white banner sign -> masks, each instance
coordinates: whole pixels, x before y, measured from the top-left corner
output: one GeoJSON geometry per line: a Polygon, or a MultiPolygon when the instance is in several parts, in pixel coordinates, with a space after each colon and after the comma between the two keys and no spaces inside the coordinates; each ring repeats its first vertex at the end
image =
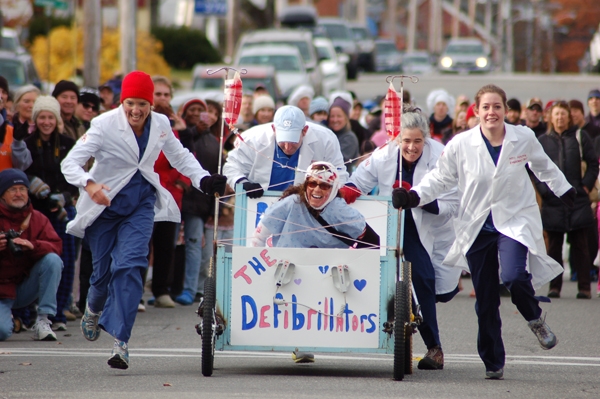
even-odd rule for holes
{"type": "Polygon", "coordinates": [[[234,247],[232,257],[231,313],[230,322],[232,345],[362,348],[377,348],[381,321],[379,315],[380,285],[380,258],[377,250],[263,248],[234,247]],[[277,287],[277,279],[282,280],[282,285],[277,287]],[[284,265],[289,264],[286,274],[284,265]]]}
{"type": "MultiPolygon", "coordinates": [[[[350,206],[358,210],[365,218],[367,222],[380,237],[380,256],[386,256],[387,230],[387,217],[388,207],[387,202],[366,200],[364,201],[359,200],[350,205],[350,206]]],[[[265,196],[258,199],[247,198],[247,205],[246,242],[246,246],[251,246],[251,239],[262,215],[270,205],[278,201],[280,197],[269,197],[265,196]]],[[[243,211],[236,207],[236,212],[243,211]]]]}

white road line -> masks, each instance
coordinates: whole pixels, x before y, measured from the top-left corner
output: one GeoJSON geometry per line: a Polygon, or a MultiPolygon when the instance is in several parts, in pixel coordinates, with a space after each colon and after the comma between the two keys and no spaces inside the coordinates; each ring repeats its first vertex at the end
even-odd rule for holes
{"type": "MultiPolygon", "coordinates": [[[[524,365],[549,365],[583,367],[600,367],[600,357],[549,356],[535,356],[511,355],[507,358],[507,364],[524,365]]],[[[25,356],[46,357],[104,357],[110,355],[110,349],[47,349],[13,348],[0,350],[0,357],[21,357],[25,356]]],[[[147,358],[201,358],[201,349],[173,348],[142,348],[130,350],[130,357],[147,358]]],[[[284,352],[220,351],[216,351],[216,358],[288,358],[291,354],[284,352]]],[[[362,361],[374,361],[393,362],[392,355],[369,354],[364,356],[348,355],[322,354],[317,353],[316,358],[321,360],[362,361]]],[[[445,360],[449,363],[480,363],[479,355],[470,354],[445,354],[445,360]]]]}

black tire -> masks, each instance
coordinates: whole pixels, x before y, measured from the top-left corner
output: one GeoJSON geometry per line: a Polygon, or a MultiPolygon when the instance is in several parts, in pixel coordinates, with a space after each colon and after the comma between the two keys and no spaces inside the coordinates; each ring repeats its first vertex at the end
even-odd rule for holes
{"type": "Polygon", "coordinates": [[[216,293],[215,280],[214,276],[206,278],[203,302],[202,321],[202,374],[207,377],[212,375],[213,371],[215,345],[216,337],[215,330],[216,326],[215,313],[216,293]]]}
{"type": "Polygon", "coordinates": [[[405,349],[404,353],[405,359],[405,374],[409,375],[413,373],[412,350],[413,328],[411,325],[412,311],[412,279],[411,262],[403,262],[403,281],[407,287],[406,299],[407,305],[407,312],[405,316],[407,322],[405,328],[405,349]]]}
{"type": "Polygon", "coordinates": [[[405,281],[397,281],[396,285],[394,325],[394,355],[393,376],[394,380],[399,381],[403,380],[405,374],[406,364],[405,358],[406,342],[406,332],[405,317],[408,307],[406,300],[407,295],[407,285],[405,281]]]}

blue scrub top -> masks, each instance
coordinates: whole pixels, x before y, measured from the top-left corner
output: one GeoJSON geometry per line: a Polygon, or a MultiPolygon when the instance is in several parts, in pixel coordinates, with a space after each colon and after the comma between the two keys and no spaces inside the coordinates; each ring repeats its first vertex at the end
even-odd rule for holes
{"type": "MultiPolygon", "coordinates": [[[[156,200],[155,188],[143,177],[139,168],[127,184],[113,199],[110,206],[105,209],[100,217],[109,218],[127,216],[134,212],[137,207],[144,202],[150,201],[154,204],[156,200]]],[[[139,160],[141,160],[144,154],[148,144],[150,132],[151,116],[148,116],[144,128],[142,135],[139,137],[132,132],[135,136],[139,149],[139,160]]]]}
{"type": "MultiPolygon", "coordinates": [[[[497,166],[498,160],[502,149],[502,145],[494,147],[485,136],[482,132],[481,134],[483,139],[485,143],[489,153],[495,166],[497,166]]],[[[496,233],[498,232],[494,225],[493,218],[491,210],[482,228],[482,232],[492,233],[496,233]]]]}
{"type": "Polygon", "coordinates": [[[269,186],[269,190],[278,191],[283,191],[290,186],[294,184],[295,174],[295,170],[298,164],[300,150],[290,156],[286,155],[276,143],[274,153],[274,160],[278,162],[273,162],[269,186]],[[288,166],[286,167],[279,164],[281,164],[288,166]]]}

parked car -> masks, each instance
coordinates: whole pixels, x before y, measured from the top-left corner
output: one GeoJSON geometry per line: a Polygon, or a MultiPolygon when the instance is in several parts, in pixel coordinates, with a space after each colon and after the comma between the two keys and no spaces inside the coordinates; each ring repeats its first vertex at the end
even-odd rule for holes
{"type": "Polygon", "coordinates": [[[402,66],[403,73],[408,74],[426,74],[435,71],[434,64],[430,55],[427,51],[414,51],[412,52],[408,52],[403,55],[402,66]]]}
{"type": "Polygon", "coordinates": [[[328,97],[331,92],[339,90],[345,90],[347,78],[346,71],[346,65],[349,60],[347,54],[337,54],[331,40],[327,38],[315,38],[313,41],[317,50],[320,62],[319,64],[323,80],[322,91],[324,96],[328,97]]]}
{"type": "Polygon", "coordinates": [[[337,52],[347,54],[349,58],[349,62],[346,64],[347,70],[347,75],[348,79],[356,79],[358,72],[358,66],[359,50],[351,30],[349,24],[346,20],[339,18],[319,18],[318,25],[325,29],[327,35],[332,41],[337,52]]]}
{"type": "Polygon", "coordinates": [[[222,103],[224,99],[224,91],[221,89],[217,90],[213,89],[207,90],[195,90],[177,91],[172,98],[170,103],[174,111],[177,112],[182,105],[189,100],[195,98],[199,98],[203,100],[212,100],[217,102],[222,103]]]}
{"type": "Polygon", "coordinates": [[[246,48],[240,50],[237,57],[237,64],[242,65],[253,65],[272,66],[275,70],[280,91],[286,98],[297,85],[309,83],[309,77],[304,66],[301,55],[297,47],[289,45],[263,45],[261,46],[253,46],[246,48]]]}
{"type": "Polygon", "coordinates": [[[402,55],[399,50],[398,50],[394,41],[390,39],[379,39],[375,41],[375,69],[379,72],[387,71],[392,72],[398,72],[402,71],[402,55]]]}
{"type": "MultiPolygon", "coordinates": [[[[271,96],[276,101],[282,100],[282,96],[278,84],[277,78],[274,67],[270,65],[265,66],[251,65],[236,65],[234,68],[238,70],[246,69],[246,73],[241,75],[242,82],[244,90],[254,90],[259,83],[266,88],[271,96]]],[[[223,90],[224,80],[223,73],[208,75],[209,70],[215,70],[221,67],[221,65],[198,64],[194,67],[192,77],[192,90],[223,90]]],[[[230,72],[230,78],[233,78],[233,72],[230,72]]]]}
{"type": "Polygon", "coordinates": [[[234,61],[234,65],[239,65],[239,55],[241,51],[249,47],[267,45],[265,44],[276,45],[292,45],[298,49],[302,58],[304,68],[309,77],[309,81],[318,96],[322,91],[322,79],[318,61],[317,52],[313,43],[313,33],[307,30],[283,29],[266,29],[264,30],[258,30],[244,33],[239,40],[234,61]]]}
{"type": "Polygon", "coordinates": [[[19,37],[17,31],[13,29],[9,28],[2,28],[1,31],[0,50],[4,50],[19,54],[23,54],[27,52],[25,48],[21,45],[19,37]]]}
{"type": "Polygon", "coordinates": [[[440,56],[438,67],[440,72],[489,72],[491,69],[491,64],[489,56],[481,40],[477,38],[455,38],[449,40],[445,49],[440,56]]]}
{"type": "Polygon", "coordinates": [[[376,50],[375,41],[365,26],[353,23],[350,27],[359,50],[358,67],[368,72],[374,72],[375,68],[376,50]]]}
{"type": "Polygon", "coordinates": [[[0,75],[5,77],[8,82],[10,90],[14,91],[23,86],[28,84],[32,84],[41,89],[42,88],[42,84],[34,65],[31,56],[26,53],[16,54],[12,51],[0,50],[0,75]]]}

